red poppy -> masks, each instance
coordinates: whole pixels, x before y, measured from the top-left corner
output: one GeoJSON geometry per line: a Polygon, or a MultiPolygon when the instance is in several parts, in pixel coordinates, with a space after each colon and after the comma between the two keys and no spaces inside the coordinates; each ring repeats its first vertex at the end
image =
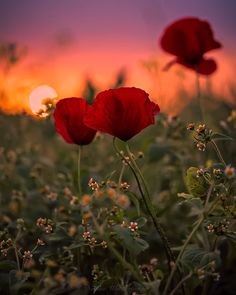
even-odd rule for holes
{"type": "MultiPolygon", "coordinates": [[[[221,48],[221,44],[214,39],[213,32],[208,22],[199,19],[194,17],[190,17],[181,19],[173,23],[169,26],[165,30],[160,42],[163,49],[167,52],[172,54],[176,56],[175,62],[183,65],[189,68],[194,70],[199,73],[205,75],[210,75],[215,71],[217,67],[216,62],[212,59],[205,59],[204,54],[211,50],[221,48]]],[[[173,61],[170,65],[174,63],[173,61]]]]}
{"type": "Polygon", "coordinates": [[[85,116],[85,124],[89,127],[117,137],[124,141],[128,140],[137,134],[143,129],[148,126],[155,123],[154,116],[159,113],[160,110],[158,105],[150,101],[149,96],[146,92],[137,88],[123,87],[116,89],[112,89],[99,93],[95,99],[93,105],[85,116]]]}
{"type": "Polygon", "coordinates": [[[56,131],[63,137],[65,141],[71,144],[84,145],[91,143],[95,136],[96,131],[84,125],[83,120],[86,113],[91,106],[88,105],[85,99],[81,98],[72,97],[70,98],[66,98],[61,100],[56,104],[56,108],[54,112],[54,120],[56,131]]]}

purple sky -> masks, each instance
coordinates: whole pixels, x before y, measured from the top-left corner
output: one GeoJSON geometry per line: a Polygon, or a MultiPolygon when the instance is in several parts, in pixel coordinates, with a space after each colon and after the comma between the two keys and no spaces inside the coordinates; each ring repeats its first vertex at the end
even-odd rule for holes
{"type": "Polygon", "coordinates": [[[156,41],[164,27],[170,22],[182,16],[189,16],[193,15],[208,19],[212,25],[217,36],[227,48],[235,47],[234,32],[236,25],[236,19],[235,15],[236,7],[236,0],[230,0],[118,0],[45,0],[41,1],[37,0],[0,0],[0,41],[17,41],[23,45],[34,48],[43,47],[54,40],[55,42],[64,41],[64,44],[75,44],[82,50],[104,50],[104,46],[108,50],[124,50],[124,46],[127,51],[151,50],[155,50],[156,46],[156,41]]]}

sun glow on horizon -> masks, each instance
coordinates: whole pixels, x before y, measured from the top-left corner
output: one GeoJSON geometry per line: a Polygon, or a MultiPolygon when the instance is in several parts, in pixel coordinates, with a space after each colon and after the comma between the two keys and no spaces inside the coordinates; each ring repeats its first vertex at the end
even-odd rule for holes
{"type": "Polygon", "coordinates": [[[47,99],[56,99],[58,96],[57,92],[51,87],[47,85],[41,85],[37,87],[30,93],[29,98],[29,103],[31,110],[33,114],[37,114],[42,113],[41,115],[42,117],[46,117],[47,116],[45,112],[47,111],[46,103],[45,103],[47,99]]]}

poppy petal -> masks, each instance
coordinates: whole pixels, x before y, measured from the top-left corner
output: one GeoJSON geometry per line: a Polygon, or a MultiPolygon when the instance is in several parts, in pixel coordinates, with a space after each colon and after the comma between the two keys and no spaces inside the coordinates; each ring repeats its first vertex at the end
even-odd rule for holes
{"type": "Polygon", "coordinates": [[[85,116],[84,123],[91,128],[104,132],[119,138],[125,142],[137,134],[143,129],[149,125],[154,124],[154,115],[160,111],[159,106],[153,102],[151,102],[147,93],[140,89],[132,87],[123,87],[116,89],[112,89],[99,93],[95,99],[93,105],[85,116]]]}
{"type": "Polygon", "coordinates": [[[66,98],[61,100],[56,104],[56,108],[54,112],[54,119],[56,131],[69,143],[72,143],[80,145],[86,145],[90,143],[93,139],[95,137],[96,131],[84,125],[83,120],[86,113],[89,107],[85,99],[81,98],[72,97],[70,98],[66,98]]]}

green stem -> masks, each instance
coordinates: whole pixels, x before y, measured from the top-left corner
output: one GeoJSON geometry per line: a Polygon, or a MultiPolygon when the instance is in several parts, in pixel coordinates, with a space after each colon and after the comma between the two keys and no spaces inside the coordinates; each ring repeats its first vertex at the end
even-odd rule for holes
{"type": "MultiPolygon", "coordinates": [[[[176,262],[172,269],[172,270],[165,286],[165,288],[163,292],[163,295],[167,295],[168,290],[175,272],[177,267],[178,267],[179,262],[181,259],[185,250],[192,238],[199,228],[204,220],[206,215],[208,215],[214,206],[216,202],[214,202],[208,211],[209,212],[205,212],[207,208],[208,202],[213,189],[213,185],[211,185],[208,191],[207,200],[204,207],[204,211],[200,218],[187,238],[176,260],[176,262]]],[[[218,199],[215,200],[218,202],[218,199]]]]}
{"type": "Polygon", "coordinates": [[[222,164],[226,167],[227,166],[224,160],[218,147],[215,141],[213,139],[209,142],[211,142],[216,152],[218,157],[222,164]]]}
{"type": "Polygon", "coordinates": [[[199,75],[200,74],[196,73],[196,90],[197,94],[196,95],[199,107],[200,115],[200,120],[202,123],[205,119],[204,116],[204,112],[202,104],[201,95],[200,79],[199,75]]]}
{"type": "Polygon", "coordinates": [[[129,148],[127,143],[126,145],[126,149],[129,156],[129,158],[134,168],[135,173],[140,177],[142,183],[145,190],[145,194],[142,195],[144,203],[145,203],[147,210],[149,213],[153,221],[155,227],[160,236],[165,249],[166,254],[170,264],[171,261],[175,262],[175,258],[173,254],[166,235],[162,227],[157,218],[154,206],[152,204],[150,196],[145,179],[144,178],[141,171],[133,158],[133,156],[129,148]]]}
{"type": "Polygon", "coordinates": [[[80,200],[82,196],[81,181],[81,150],[82,150],[81,146],[78,146],[77,155],[77,180],[78,192],[78,196],[80,200]]]}

